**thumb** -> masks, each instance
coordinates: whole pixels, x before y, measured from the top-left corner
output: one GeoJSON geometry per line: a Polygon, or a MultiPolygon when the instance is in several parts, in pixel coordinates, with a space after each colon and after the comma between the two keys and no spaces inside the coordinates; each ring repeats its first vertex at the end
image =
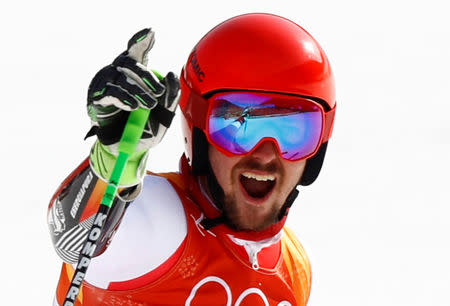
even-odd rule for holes
{"type": "Polygon", "coordinates": [[[147,55],[149,51],[150,51],[154,44],[155,39],[154,37],[154,33],[151,28],[147,28],[140,31],[133,35],[133,36],[128,42],[128,56],[135,60],[139,63],[141,63],[146,66],[147,64],[147,55]]]}

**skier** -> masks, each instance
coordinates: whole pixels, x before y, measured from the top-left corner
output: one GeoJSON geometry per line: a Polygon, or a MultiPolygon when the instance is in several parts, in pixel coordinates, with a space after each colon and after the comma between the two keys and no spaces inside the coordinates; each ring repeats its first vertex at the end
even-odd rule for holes
{"type": "Polygon", "coordinates": [[[305,251],[292,232],[284,226],[290,208],[298,193],[297,185],[310,185],[319,175],[332,129],[336,106],[332,71],[325,53],[311,35],[290,20],[270,14],[247,14],[232,18],[218,25],[205,35],[194,48],[181,72],[180,81],[171,71],[164,77],[154,71],[147,70],[147,53],[154,44],[154,33],[148,28],[130,38],[127,50],[96,74],[88,90],[88,112],[93,125],[87,136],[98,135],[89,157],[58,188],[49,205],[49,227],[56,252],[64,260],[54,305],[63,305],[77,260],[117,157],[117,146],[130,111],[139,107],[151,108],[150,118],[136,152],[131,157],[122,179],[119,193],[114,202],[75,305],[307,305],[311,285],[311,270],[305,251]],[[160,142],[170,124],[178,102],[180,106],[185,151],[180,161],[180,172],[166,173],[144,173],[149,150],[160,142]]]}

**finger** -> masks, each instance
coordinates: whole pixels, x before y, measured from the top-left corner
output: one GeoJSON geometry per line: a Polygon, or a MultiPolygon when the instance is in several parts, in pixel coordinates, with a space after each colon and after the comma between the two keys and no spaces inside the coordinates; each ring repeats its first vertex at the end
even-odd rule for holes
{"type": "Polygon", "coordinates": [[[157,99],[146,91],[136,83],[133,79],[127,78],[124,74],[120,74],[114,83],[107,83],[112,86],[116,85],[122,90],[124,91],[131,97],[140,105],[146,108],[152,109],[157,103],[157,99]]]}
{"type": "Polygon", "coordinates": [[[163,98],[164,100],[160,101],[152,111],[151,116],[153,121],[157,122],[167,128],[169,128],[175,114],[175,109],[178,103],[179,86],[179,81],[177,77],[173,72],[169,72],[166,76],[162,81],[166,88],[166,92],[163,98]]]}
{"type": "Polygon", "coordinates": [[[173,112],[176,107],[178,102],[177,96],[178,98],[179,93],[180,85],[178,77],[172,72],[169,72],[166,76],[163,81],[166,87],[166,96],[165,107],[173,112]]]}
{"type": "Polygon", "coordinates": [[[140,63],[147,65],[147,55],[149,51],[154,45],[154,33],[151,28],[147,28],[140,31],[135,34],[128,42],[128,56],[140,63]]]}
{"type": "Polygon", "coordinates": [[[98,100],[93,101],[94,105],[105,107],[112,105],[121,110],[130,111],[134,110],[138,108],[139,104],[127,91],[123,90],[120,86],[110,83],[105,85],[105,90],[104,97],[98,100]]]}
{"type": "Polygon", "coordinates": [[[128,113],[129,111],[124,110],[115,106],[114,103],[105,103],[105,105],[103,105],[102,101],[105,100],[109,99],[113,99],[117,100],[118,99],[113,97],[109,96],[101,100],[94,102],[98,104],[99,105],[91,105],[89,106],[93,108],[94,115],[90,116],[96,124],[100,125],[99,121],[101,121],[103,125],[111,123],[107,121],[110,117],[112,120],[115,118],[121,113],[125,112],[128,113]]]}
{"type": "Polygon", "coordinates": [[[106,85],[107,82],[112,82],[117,74],[116,68],[110,65],[103,68],[99,71],[97,73],[92,80],[89,86],[88,91],[88,101],[93,101],[102,99],[105,95],[106,85]]]}
{"type": "Polygon", "coordinates": [[[146,67],[127,56],[121,55],[115,59],[113,63],[114,66],[117,66],[119,71],[122,71],[126,74],[132,79],[141,84],[142,87],[147,88],[151,91],[154,96],[158,97],[165,93],[165,87],[158,80],[157,76],[152,72],[147,70],[146,67]]]}
{"type": "Polygon", "coordinates": [[[121,75],[113,65],[109,65],[100,70],[94,77],[89,87],[88,94],[88,102],[104,108],[111,106],[115,106],[115,107],[123,110],[130,111],[137,108],[139,104],[132,96],[115,84],[117,78],[121,75]]]}
{"type": "Polygon", "coordinates": [[[88,100],[104,107],[106,106],[113,105],[121,109],[129,111],[135,109],[140,105],[146,108],[153,108],[157,102],[157,98],[151,95],[151,91],[147,92],[132,79],[127,77],[124,73],[118,72],[116,68],[112,66],[107,66],[98,73],[94,78],[88,91],[88,100]]]}

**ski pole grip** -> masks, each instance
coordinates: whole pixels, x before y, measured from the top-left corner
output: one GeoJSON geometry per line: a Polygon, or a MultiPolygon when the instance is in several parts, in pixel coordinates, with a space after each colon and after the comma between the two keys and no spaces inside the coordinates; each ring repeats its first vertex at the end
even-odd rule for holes
{"type": "Polygon", "coordinates": [[[105,192],[101,202],[105,206],[111,207],[119,185],[123,173],[127,164],[129,158],[135,151],[143,132],[150,113],[149,109],[140,108],[131,112],[128,119],[118,146],[119,153],[105,192]]]}
{"type": "Polygon", "coordinates": [[[119,144],[118,151],[126,154],[131,155],[135,152],[137,145],[143,133],[144,129],[146,123],[150,113],[150,109],[139,108],[136,110],[131,112],[130,114],[119,144]]]}

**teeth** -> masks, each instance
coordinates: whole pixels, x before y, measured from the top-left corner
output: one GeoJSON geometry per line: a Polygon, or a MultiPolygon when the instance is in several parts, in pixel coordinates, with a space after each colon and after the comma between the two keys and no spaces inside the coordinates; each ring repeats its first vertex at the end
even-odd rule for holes
{"type": "Polygon", "coordinates": [[[259,175],[254,173],[248,172],[241,173],[244,177],[254,179],[258,181],[274,181],[275,179],[276,178],[272,175],[259,175]]]}

